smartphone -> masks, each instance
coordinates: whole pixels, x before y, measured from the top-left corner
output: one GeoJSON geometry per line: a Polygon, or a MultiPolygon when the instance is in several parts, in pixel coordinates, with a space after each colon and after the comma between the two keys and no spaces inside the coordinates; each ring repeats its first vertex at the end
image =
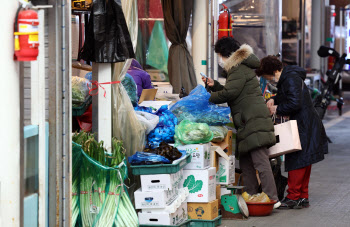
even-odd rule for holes
{"type": "Polygon", "coordinates": [[[204,73],[200,72],[201,76],[206,77],[204,78],[208,78],[204,73]]]}

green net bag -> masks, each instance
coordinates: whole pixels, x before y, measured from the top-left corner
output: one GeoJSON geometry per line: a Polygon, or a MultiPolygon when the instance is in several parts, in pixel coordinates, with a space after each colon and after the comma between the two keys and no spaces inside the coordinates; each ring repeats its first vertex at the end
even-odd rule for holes
{"type": "Polygon", "coordinates": [[[79,195],[81,219],[82,226],[87,227],[91,227],[138,226],[138,222],[137,215],[126,191],[126,187],[123,182],[127,177],[126,161],[124,155],[124,149],[121,142],[113,138],[113,143],[112,154],[108,154],[103,147],[103,142],[98,143],[93,139],[89,139],[81,146],[73,142],[73,147],[80,147],[81,156],[80,179],[80,191],[79,195]]]}
{"type": "Polygon", "coordinates": [[[183,120],[180,124],[175,127],[175,147],[180,145],[183,144],[195,144],[206,143],[210,142],[213,138],[213,133],[210,129],[208,125],[204,123],[195,123],[188,120],[183,120]]]}

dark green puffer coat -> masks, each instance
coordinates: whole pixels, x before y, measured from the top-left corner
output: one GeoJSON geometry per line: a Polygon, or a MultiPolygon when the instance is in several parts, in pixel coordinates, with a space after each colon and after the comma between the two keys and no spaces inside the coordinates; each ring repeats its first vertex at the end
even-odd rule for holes
{"type": "Polygon", "coordinates": [[[225,61],[224,65],[224,69],[227,73],[226,85],[222,86],[216,80],[213,87],[211,87],[211,97],[209,101],[218,104],[227,102],[231,109],[234,124],[237,130],[236,145],[237,143],[236,157],[238,157],[256,149],[264,147],[269,147],[275,144],[276,140],[274,132],[274,127],[267,107],[262,96],[261,90],[257,79],[254,70],[259,67],[260,63],[259,59],[254,55],[251,47],[245,44],[244,44],[225,61]]]}

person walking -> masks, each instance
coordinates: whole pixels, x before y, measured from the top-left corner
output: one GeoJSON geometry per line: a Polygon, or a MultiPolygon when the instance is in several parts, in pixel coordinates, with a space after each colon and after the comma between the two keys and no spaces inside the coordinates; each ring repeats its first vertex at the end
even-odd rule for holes
{"type": "MultiPolygon", "coordinates": [[[[212,91],[209,101],[216,104],[227,103],[230,107],[233,120],[237,133],[236,138],[237,142],[236,157],[238,158],[247,193],[252,195],[258,193],[259,186],[256,175],[256,170],[258,171],[262,189],[272,200],[278,201],[277,191],[269,160],[267,148],[274,145],[276,142],[274,131],[274,127],[267,107],[263,98],[254,70],[259,67],[260,63],[259,59],[255,56],[251,47],[245,44],[241,45],[234,39],[229,37],[218,40],[215,45],[215,51],[219,57],[219,63],[224,70],[226,81],[225,87],[218,82],[209,78],[202,77],[203,82],[207,83],[208,87],[212,91]]],[[[275,207],[279,206],[278,202],[275,207]]]]}
{"type": "Polygon", "coordinates": [[[316,163],[324,159],[324,154],[328,152],[328,143],[324,127],[322,122],[314,108],[308,89],[304,82],[306,75],[306,71],[301,67],[292,65],[283,67],[282,63],[276,56],[267,56],[261,60],[260,68],[256,70],[257,76],[263,76],[267,79],[274,78],[277,83],[277,95],[268,101],[267,104],[271,115],[276,114],[279,116],[287,116],[292,120],[297,121],[302,150],[285,155],[285,169],[288,173],[288,194],[281,202],[280,208],[288,209],[292,208],[297,209],[309,207],[309,183],[311,172],[311,166],[316,163]]]}

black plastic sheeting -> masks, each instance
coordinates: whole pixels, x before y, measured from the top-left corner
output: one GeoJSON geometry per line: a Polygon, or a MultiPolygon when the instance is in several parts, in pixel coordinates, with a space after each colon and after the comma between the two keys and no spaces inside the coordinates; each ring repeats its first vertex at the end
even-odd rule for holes
{"type": "Polygon", "coordinates": [[[122,62],[129,58],[134,58],[135,56],[130,36],[123,12],[120,0],[94,0],[93,2],[91,15],[88,23],[86,29],[87,30],[84,45],[79,54],[79,58],[88,61],[100,63],[109,63],[122,62]]]}

